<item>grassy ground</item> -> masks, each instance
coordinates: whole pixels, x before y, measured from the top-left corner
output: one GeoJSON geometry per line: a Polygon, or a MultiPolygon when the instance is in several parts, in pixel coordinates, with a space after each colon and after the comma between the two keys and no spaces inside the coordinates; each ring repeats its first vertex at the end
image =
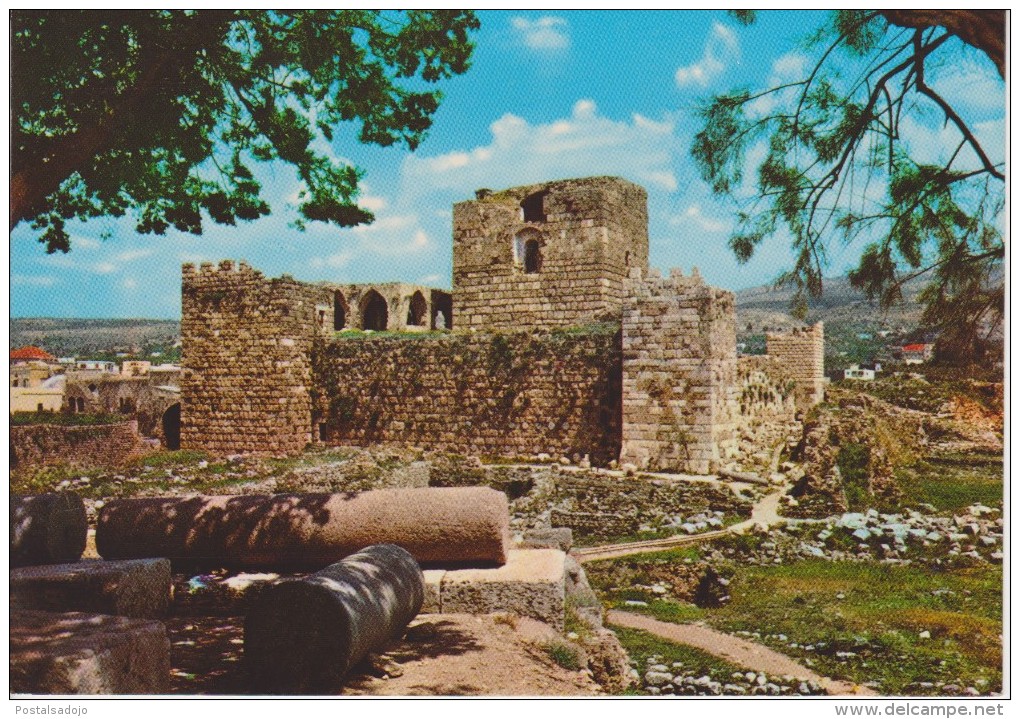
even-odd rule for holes
{"type": "MultiPolygon", "coordinates": [[[[675,662],[681,662],[685,670],[690,670],[700,675],[710,675],[714,680],[724,682],[728,681],[733,672],[744,671],[741,667],[694,648],[669,642],[642,631],[623,627],[611,626],[630,656],[637,664],[638,671],[643,673],[649,657],[656,657],[657,662],[670,666],[675,662]]],[[[627,693],[642,694],[640,690],[635,689],[627,693]]]]}
{"type": "Polygon", "coordinates": [[[186,488],[189,492],[212,493],[229,493],[231,489],[256,480],[280,478],[275,491],[290,491],[287,479],[290,472],[328,464],[349,458],[353,452],[343,449],[317,449],[293,457],[260,459],[248,458],[235,462],[227,460],[208,461],[205,453],[191,450],[165,451],[154,452],[115,469],[83,470],[65,466],[40,467],[11,474],[11,492],[30,494],[57,490],[63,482],[70,482],[74,490],[83,497],[95,499],[131,496],[144,489],[148,492],[186,488]],[[89,483],[77,482],[80,477],[89,477],[89,483]]]}
{"type": "MultiPolygon", "coordinates": [[[[722,631],[758,633],[753,638],[796,658],[822,674],[859,683],[877,681],[882,693],[941,693],[935,687],[926,690],[908,685],[917,682],[940,682],[987,691],[1001,690],[1002,568],[990,565],[945,571],[870,563],[841,563],[822,560],[805,560],[775,567],[738,566],[730,584],[731,602],[718,609],[703,609],[689,604],[651,597],[636,590],[622,590],[606,597],[611,605],[627,610],[643,612],[669,622],[704,621],[722,631]],[[647,608],[625,604],[626,600],[638,598],[648,602],[647,608]]],[[[617,561],[649,566],[649,574],[662,572],[661,559],[647,555],[645,560],[633,557],[594,565],[590,576],[596,584],[606,576],[605,566],[617,561]]]]}
{"type": "Polygon", "coordinates": [[[999,454],[950,454],[928,457],[909,466],[900,468],[896,472],[896,480],[903,492],[915,504],[921,502],[930,504],[941,512],[960,512],[976,502],[992,507],[1001,507],[1003,502],[1003,457],[999,454]]]}

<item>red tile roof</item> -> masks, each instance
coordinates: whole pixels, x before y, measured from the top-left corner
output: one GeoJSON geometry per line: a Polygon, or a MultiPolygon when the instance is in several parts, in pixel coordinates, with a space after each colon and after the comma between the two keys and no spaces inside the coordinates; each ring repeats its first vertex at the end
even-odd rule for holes
{"type": "Polygon", "coordinates": [[[921,352],[925,351],[928,345],[926,344],[910,344],[902,347],[903,352],[921,352]]]}
{"type": "Polygon", "coordinates": [[[33,346],[27,346],[10,351],[10,361],[31,361],[36,360],[50,362],[56,361],[57,358],[40,348],[33,346]]]}

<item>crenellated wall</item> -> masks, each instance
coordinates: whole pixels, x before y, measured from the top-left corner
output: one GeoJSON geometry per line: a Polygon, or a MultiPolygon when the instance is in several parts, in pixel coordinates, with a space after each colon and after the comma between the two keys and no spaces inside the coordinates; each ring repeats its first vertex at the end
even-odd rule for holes
{"type": "Polygon", "coordinates": [[[648,268],[647,210],[644,189],[618,178],[597,177],[531,185],[497,192],[479,191],[477,199],[454,207],[454,295],[402,283],[363,285],[300,283],[287,276],[271,280],[241,262],[183,266],[182,317],[181,447],[218,453],[296,453],[312,442],[364,444],[391,443],[494,456],[587,455],[598,465],[619,458],[642,468],[707,473],[735,461],[751,440],[770,442],[775,429],[793,420],[794,412],[822,400],[822,324],[785,335],[767,335],[770,358],[737,361],[734,295],[674,269],[668,278],[648,268]],[[334,331],[370,327],[405,330],[402,335],[334,331]],[[453,333],[428,332],[440,311],[453,333]]]}
{"type": "Polygon", "coordinates": [[[311,410],[312,365],[311,359],[313,340],[321,333],[333,331],[319,322],[323,312],[332,305],[332,296],[327,290],[300,283],[287,276],[269,280],[242,262],[237,268],[228,259],[217,266],[205,262],[199,269],[189,264],[183,266],[182,303],[183,375],[181,385],[181,447],[220,454],[239,453],[283,454],[299,451],[312,441],[311,410]]]}
{"type": "Polygon", "coordinates": [[[822,322],[818,322],[812,326],[794,329],[784,333],[766,333],[766,354],[774,358],[783,365],[796,383],[796,400],[799,409],[806,409],[824,400],[824,326],[822,322]]]}
{"type": "Polygon", "coordinates": [[[732,389],[736,386],[737,369],[734,294],[706,285],[697,273],[687,278],[676,268],[664,279],[656,269],[645,273],[635,268],[624,285],[623,330],[623,437],[621,460],[645,469],[709,473],[736,453],[734,430],[735,412],[732,389]]]}

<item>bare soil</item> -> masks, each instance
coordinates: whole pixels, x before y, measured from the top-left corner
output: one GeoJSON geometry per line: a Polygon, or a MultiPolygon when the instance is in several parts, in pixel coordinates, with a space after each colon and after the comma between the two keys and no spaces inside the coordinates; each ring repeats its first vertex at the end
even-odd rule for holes
{"type": "MultiPolygon", "coordinates": [[[[545,651],[542,644],[557,635],[550,627],[534,620],[453,614],[421,614],[411,623],[404,637],[384,654],[360,665],[338,692],[345,695],[436,696],[484,695],[489,696],[591,696],[602,692],[587,673],[569,670],[556,665],[545,651]]],[[[256,693],[247,684],[242,661],[243,617],[175,617],[166,621],[172,644],[172,694],[250,695],[256,693]]]]}

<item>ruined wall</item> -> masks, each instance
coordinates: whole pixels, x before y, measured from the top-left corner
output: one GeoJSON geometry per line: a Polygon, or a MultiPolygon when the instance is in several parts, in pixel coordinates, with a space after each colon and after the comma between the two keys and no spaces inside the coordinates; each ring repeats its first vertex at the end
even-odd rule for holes
{"type": "Polygon", "coordinates": [[[116,424],[71,426],[51,424],[41,424],[10,427],[10,464],[12,469],[21,469],[46,465],[68,465],[84,469],[102,466],[116,466],[146,451],[134,420],[116,424]]]}
{"type": "Polygon", "coordinates": [[[182,303],[183,374],[181,388],[181,447],[219,454],[248,452],[279,454],[300,451],[312,440],[310,387],[312,380],[311,357],[313,340],[318,334],[332,331],[331,324],[324,326],[324,312],[331,310],[332,298],[328,291],[294,281],[288,276],[269,280],[242,262],[236,270],[229,259],[216,267],[206,262],[197,270],[190,263],[183,266],[182,303]]]}
{"type": "Polygon", "coordinates": [[[798,408],[805,409],[824,401],[824,327],[821,321],[812,326],[794,329],[788,332],[766,334],[766,353],[783,365],[797,384],[796,397],[798,408]]]}
{"type": "Polygon", "coordinates": [[[674,470],[702,473],[714,472],[720,462],[736,454],[734,395],[737,373],[734,294],[706,285],[697,274],[685,278],[679,270],[672,270],[669,278],[662,278],[656,269],[644,274],[636,268],[624,284],[623,333],[623,427],[621,462],[630,462],[643,469],[674,470]]]}
{"type": "Polygon", "coordinates": [[[363,284],[340,284],[325,282],[317,284],[332,295],[331,309],[321,309],[318,319],[321,324],[334,331],[357,329],[371,329],[375,331],[425,331],[437,328],[436,319],[438,311],[443,313],[444,329],[450,329],[452,320],[451,297],[449,292],[425,286],[398,282],[363,284]],[[378,312],[378,305],[381,300],[384,309],[381,317],[378,312]]]}
{"type": "Polygon", "coordinates": [[[574,332],[426,335],[399,338],[363,336],[340,337],[316,345],[316,416],[321,440],[328,444],[355,444],[392,443],[480,455],[519,456],[545,452],[558,456],[589,455],[593,462],[605,463],[618,456],[620,437],[619,337],[616,326],[593,326],[574,332]]]}
{"type": "Polygon", "coordinates": [[[94,372],[72,372],[67,373],[64,394],[63,408],[70,412],[120,414],[137,420],[140,433],[147,437],[158,437],[162,435],[161,420],[169,407],[180,402],[180,373],[173,375],[166,373],[133,377],[94,372]]]}
{"type": "Polygon", "coordinates": [[[644,189],[619,178],[597,177],[517,187],[495,193],[478,192],[480,199],[455,204],[453,224],[454,305],[457,327],[475,329],[514,329],[522,327],[556,327],[585,324],[594,320],[619,321],[622,299],[622,285],[630,267],[646,267],[648,254],[647,197],[644,189]]]}

